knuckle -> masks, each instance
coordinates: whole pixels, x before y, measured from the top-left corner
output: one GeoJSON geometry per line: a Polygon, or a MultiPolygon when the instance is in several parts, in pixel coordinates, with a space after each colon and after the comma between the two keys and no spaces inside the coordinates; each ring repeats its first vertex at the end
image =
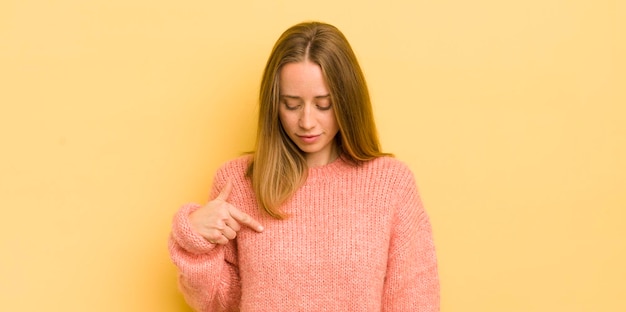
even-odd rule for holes
{"type": "Polygon", "coordinates": [[[249,215],[245,214],[243,214],[241,218],[241,221],[245,223],[249,223],[251,221],[251,217],[249,215]]]}

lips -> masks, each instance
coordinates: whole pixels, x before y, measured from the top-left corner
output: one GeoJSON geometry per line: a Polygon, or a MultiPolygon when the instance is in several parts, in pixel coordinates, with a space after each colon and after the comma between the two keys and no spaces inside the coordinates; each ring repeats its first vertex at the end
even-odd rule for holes
{"type": "Polygon", "coordinates": [[[299,138],[305,143],[313,143],[321,136],[319,135],[298,135],[299,138]]]}

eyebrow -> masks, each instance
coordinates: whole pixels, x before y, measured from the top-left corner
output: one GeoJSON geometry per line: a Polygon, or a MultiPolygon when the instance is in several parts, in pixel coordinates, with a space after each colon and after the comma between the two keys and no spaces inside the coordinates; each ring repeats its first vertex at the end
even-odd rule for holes
{"type": "MultiPolygon", "coordinates": [[[[280,95],[280,97],[291,99],[298,99],[298,100],[302,99],[302,98],[298,96],[288,95],[280,95]]],[[[321,95],[313,97],[316,99],[322,99],[329,98],[330,96],[330,94],[325,94],[327,95],[321,95]]]]}

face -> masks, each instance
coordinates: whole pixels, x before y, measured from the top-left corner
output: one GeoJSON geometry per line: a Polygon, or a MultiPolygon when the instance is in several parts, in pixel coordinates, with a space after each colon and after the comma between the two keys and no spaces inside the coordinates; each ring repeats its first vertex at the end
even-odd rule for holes
{"type": "Polygon", "coordinates": [[[279,115],[282,126],[289,137],[305,155],[309,167],[327,164],[338,156],[334,141],[338,128],[333,107],[330,99],[330,95],[319,65],[305,61],[296,63],[290,63],[283,66],[280,72],[280,92],[279,115]]]}

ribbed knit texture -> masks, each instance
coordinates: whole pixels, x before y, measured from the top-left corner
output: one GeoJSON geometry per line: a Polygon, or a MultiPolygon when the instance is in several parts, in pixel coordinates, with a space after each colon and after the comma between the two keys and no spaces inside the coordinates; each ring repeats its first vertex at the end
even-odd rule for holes
{"type": "Polygon", "coordinates": [[[244,156],[228,162],[217,171],[210,197],[214,199],[229,179],[234,183],[228,202],[260,221],[266,229],[260,234],[244,226],[235,240],[224,246],[211,244],[191,229],[187,216],[200,205],[187,204],[175,214],[169,247],[172,259],[179,269],[179,286],[189,304],[198,311],[439,311],[439,284],[436,259],[429,219],[422,206],[412,173],[407,166],[394,158],[381,157],[356,167],[339,159],[325,166],[310,169],[307,181],[281,209],[291,215],[287,220],[276,220],[259,211],[249,180],[244,175],[250,157],[244,156]]]}

